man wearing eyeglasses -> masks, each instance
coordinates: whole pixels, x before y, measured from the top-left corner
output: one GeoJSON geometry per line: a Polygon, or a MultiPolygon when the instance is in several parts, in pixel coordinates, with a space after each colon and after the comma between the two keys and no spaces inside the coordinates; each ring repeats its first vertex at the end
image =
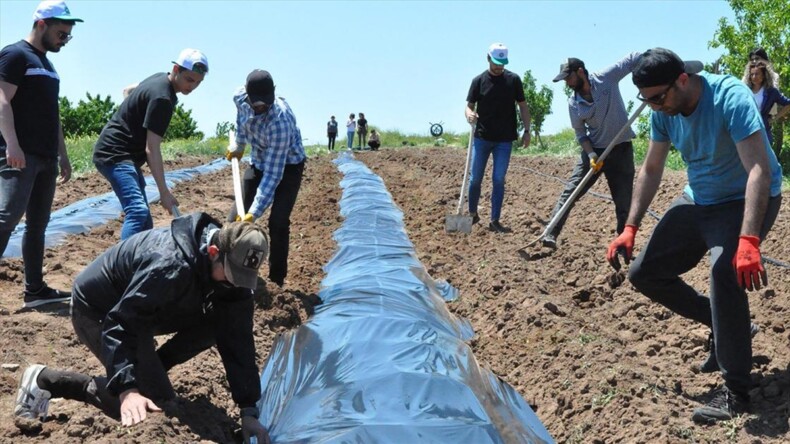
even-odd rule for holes
{"type": "Polygon", "coordinates": [[[94,147],[93,161],[99,171],[110,183],[122,206],[125,216],[120,239],[126,239],[135,234],[154,227],[145,190],[145,178],[140,167],[147,162],[159,191],[160,203],[169,213],[179,203],[171,193],[165,180],[161,149],[161,143],[177,104],[177,93],[188,95],[200,85],[208,71],[207,56],[195,49],[188,48],[183,50],[174,62],[170,72],[154,74],[137,85],[130,86],[124,89],[125,98],[118,109],[103,129],[94,147]]]}
{"type": "Polygon", "coordinates": [[[268,223],[271,242],[269,280],[282,288],[287,274],[287,263],[289,251],[290,218],[301,184],[306,158],[301,135],[294,113],[284,98],[275,96],[275,87],[272,76],[268,71],[256,69],[247,76],[246,84],[235,93],[233,98],[237,111],[235,144],[227,148],[226,159],[242,158],[247,144],[251,145],[250,166],[245,172],[242,185],[243,203],[247,214],[235,215],[235,207],[231,212],[231,219],[237,218],[247,221],[253,221],[261,217],[267,208],[271,207],[268,223]]]}
{"type": "Polygon", "coordinates": [[[69,301],[70,293],[50,288],[43,280],[43,261],[46,230],[50,217],[58,176],[63,184],[71,178],[71,167],[60,123],[58,100],[60,77],[47,57],[47,52],[59,52],[71,38],[71,33],[75,23],[84,21],[72,15],[64,1],[44,1],[39,4],[33,15],[33,27],[26,39],[7,46],[0,51],[0,256],[5,250],[13,231],[24,215],[26,222],[22,246],[25,279],[24,308],[32,308],[51,303],[69,301]]]}
{"type": "MultiPolygon", "coordinates": [[[[553,79],[554,83],[564,79],[566,85],[575,92],[569,99],[568,104],[571,123],[582,150],[578,161],[552,212],[551,219],[558,213],[591,168],[605,176],[614,202],[617,221],[616,229],[618,234],[623,231],[632,195],[634,173],[633,146],[631,140],[636,136],[629,127],[617,140],[614,140],[629,118],[619,88],[619,82],[629,74],[640,54],[635,51],[611,66],[599,72],[588,73],[583,61],[576,58],[569,58],[561,65],[559,74],[553,79]],[[613,140],[615,145],[608,156],[605,163],[597,159],[613,140]]],[[[545,235],[542,242],[546,247],[555,248],[557,239],[570,213],[571,207],[557,223],[552,231],[545,235]]],[[[596,174],[588,181],[580,194],[579,198],[591,188],[600,176],[596,174]]]]}
{"type": "Polygon", "coordinates": [[[692,420],[703,423],[727,420],[748,410],[752,360],[750,314],[746,290],[758,290],[767,284],[766,272],[761,262],[760,243],[775,222],[781,203],[781,168],[770,146],[759,112],[748,88],[735,77],[702,72],[701,62],[683,62],[674,52],[657,47],[644,53],[634,68],[633,80],[639,91],[639,99],[648,103],[653,111],[651,118],[651,138],[645,160],[638,176],[625,231],[608,246],[607,259],[615,268],[619,268],[618,254],[630,261],[638,227],[659,186],[671,144],[680,152],[687,167],[688,184],[658,223],[642,251],[630,267],[629,279],[637,290],[680,315],[712,328],[711,356],[697,371],[722,371],[724,386],[706,406],[694,410],[692,420]],[[709,253],[711,266],[709,295],[702,294],[683,281],[679,276],[694,268],[709,253]]]}
{"type": "Polygon", "coordinates": [[[256,405],[261,393],[253,334],[254,290],[257,285],[259,269],[266,257],[268,242],[261,228],[246,222],[234,222],[223,226],[206,213],[196,213],[174,219],[170,226],[145,231],[113,246],[96,259],[78,275],[74,282],[71,315],[75,332],[80,341],[96,356],[106,369],[106,377],[94,377],[35,364],[28,367],[23,374],[13,412],[22,427],[47,416],[49,399],[62,398],[89,403],[126,426],[137,424],[167,404],[159,403],[174,398],[175,393],[167,373],[173,367],[216,345],[225,369],[233,399],[239,407],[242,429],[245,439],[254,434],[262,444],[269,441],[268,433],[258,419],[259,411],[256,405]],[[155,336],[172,335],[157,349],[155,336]]]}

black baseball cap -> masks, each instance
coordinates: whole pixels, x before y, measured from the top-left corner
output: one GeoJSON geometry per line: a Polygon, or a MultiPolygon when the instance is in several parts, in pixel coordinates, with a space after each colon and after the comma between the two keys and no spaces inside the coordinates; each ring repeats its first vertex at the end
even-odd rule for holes
{"type": "Polygon", "coordinates": [[[632,73],[632,79],[634,84],[639,88],[672,84],[682,73],[695,74],[703,70],[704,66],[700,61],[682,61],[679,56],[672,51],[664,48],[654,48],[646,51],[637,61],[632,73]]]}
{"type": "Polygon", "coordinates": [[[767,53],[764,48],[760,47],[752,50],[749,54],[749,58],[750,60],[754,58],[754,57],[758,57],[766,61],[771,61],[768,57],[767,53]]]}
{"type": "Polygon", "coordinates": [[[245,89],[248,96],[248,100],[251,105],[262,103],[270,106],[274,101],[274,94],[275,88],[272,77],[268,71],[257,69],[254,70],[247,76],[245,89]]]}
{"type": "Polygon", "coordinates": [[[561,64],[559,73],[553,80],[553,82],[558,82],[567,78],[571,73],[576,71],[580,68],[585,68],[585,65],[583,61],[577,58],[571,58],[573,57],[567,59],[566,63],[561,64]]]}

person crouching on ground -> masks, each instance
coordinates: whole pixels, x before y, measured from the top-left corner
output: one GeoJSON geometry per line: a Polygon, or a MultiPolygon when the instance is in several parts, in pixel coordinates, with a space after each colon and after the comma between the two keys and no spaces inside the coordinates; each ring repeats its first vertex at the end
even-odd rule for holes
{"type": "Polygon", "coordinates": [[[368,142],[368,146],[369,146],[371,150],[378,150],[381,145],[379,133],[374,129],[372,129],[370,135],[368,142]]]}
{"type": "Polygon", "coordinates": [[[702,72],[701,62],[683,62],[674,52],[657,47],[644,53],[633,68],[632,79],[639,90],[638,98],[651,106],[651,134],[647,154],[638,176],[625,229],[609,246],[606,259],[618,269],[618,253],[630,260],[638,226],[658,189],[671,144],[679,151],[687,165],[688,184],[657,224],[646,245],[629,269],[629,280],[638,291],[680,315],[712,328],[711,356],[703,366],[707,371],[721,370],[725,385],[707,405],[694,410],[692,420],[703,423],[727,420],[748,410],[750,399],[752,357],[749,301],[745,290],[757,290],[768,283],[759,248],[774,222],[781,204],[782,170],[770,146],[760,114],[749,89],[735,77],[702,72]],[[683,281],[680,276],[694,268],[708,253],[711,267],[709,296],[702,294],[683,281]]]}
{"type": "Polygon", "coordinates": [[[258,420],[259,412],[256,406],[261,390],[253,337],[253,290],[257,285],[259,268],[266,258],[268,242],[261,228],[247,222],[234,222],[224,226],[205,213],[196,213],[172,220],[171,226],[145,231],[115,245],[102,254],[77,276],[72,290],[72,321],[77,337],[106,367],[106,377],[94,377],[32,364],[23,374],[14,409],[15,417],[31,419],[46,417],[50,398],[64,398],[90,403],[127,426],[144,421],[150,411],[160,411],[157,402],[176,397],[166,372],[216,344],[225,368],[233,399],[239,405],[243,435],[255,435],[262,442],[268,442],[268,433],[258,420]],[[157,350],[155,336],[175,334],[157,350]]]}

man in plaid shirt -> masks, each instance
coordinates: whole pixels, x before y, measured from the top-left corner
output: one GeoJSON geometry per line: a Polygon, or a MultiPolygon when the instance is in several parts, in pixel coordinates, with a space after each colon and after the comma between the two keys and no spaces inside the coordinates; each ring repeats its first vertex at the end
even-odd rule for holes
{"type": "Polygon", "coordinates": [[[273,79],[268,71],[256,69],[248,75],[245,87],[238,90],[233,99],[237,108],[236,135],[235,145],[229,146],[226,155],[227,160],[242,158],[247,144],[251,144],[250,167],[244,173],[242,189],[244,206],[248,212],[244,215],[235,215],[235,208],[230,218],[252,221],[262,216],[266,209],[271,206],[269,218],[270,258],[269,280],[283,287],[287,272],[290,226],[290,217],[301,184],[306,156],[294,113],[283,97],[275,97],[273,79]]]}

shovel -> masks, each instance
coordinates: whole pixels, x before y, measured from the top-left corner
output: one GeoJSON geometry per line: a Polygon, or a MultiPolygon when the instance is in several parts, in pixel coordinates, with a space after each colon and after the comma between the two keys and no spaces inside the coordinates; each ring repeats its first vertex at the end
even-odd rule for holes
{"type": "Polygon", "coordinates": [[[474,126],[471,126],[469,141],[467,152],[466,162],[456,214],[447,215],[445,226],[446,232],[457,232],[470,233],[472,229],[473,219],[471,215],[462,215],[462,208],[464,200],[466,196],[465,193],[468,186],[467,181],[471,158],[474,136],[474,126]]]}
{"type": "MultiPolygon", "coordinates": [[[[234,157],[231,159],[232,167],[232,175],[234,195],[237,215],[242,218],[244,217],[246,213],[244,207],[242,196],[239,160],[234,157]]],[[[235,131],[229,131],[229,146],[235,146],[235,131]]]]}
{"type": "MultiPolygon", "coordinates": [[[[541,235],[531,243],[519,249],[524,250],[540,241],[549,233],[551,233],[559,221],[575,201],[589,180],[597,173],[591,167],[588,172],[576,187],[574,191],[565,203],[551,220],[541,235]]],[[[647,104],[647,102],[643,102],[631,116],[625,124],[612,140],[605,150],[598,159],[598,162],[602,162],[608,155],[615,145],[615,141],[627,130],[640,114],[647,104]]]]}

